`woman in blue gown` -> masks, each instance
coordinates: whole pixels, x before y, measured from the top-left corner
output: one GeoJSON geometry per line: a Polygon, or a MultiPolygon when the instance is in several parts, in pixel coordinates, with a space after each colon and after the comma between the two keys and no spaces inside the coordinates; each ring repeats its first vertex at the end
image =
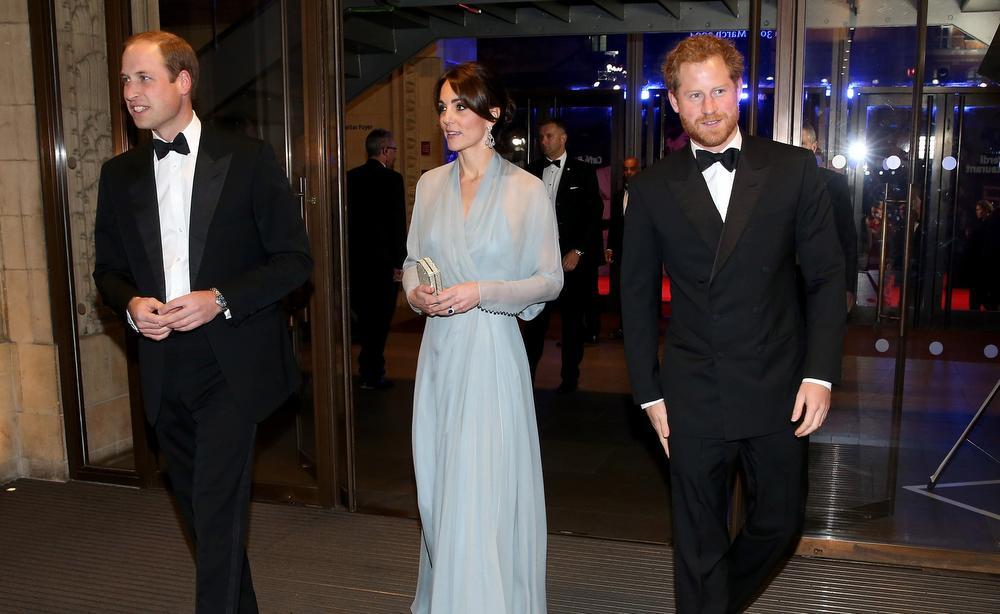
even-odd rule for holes
{"type": "Polygon", "coordinates": [[[417,367],[412,436],[422,540],[418,586],[411,612],[418,614],[544,614],[546,529],[542,474],[532,388],[526,355],[516,319],[530,319],[559,294],[563,282],[554,211],[541,180],[503,159],[493,148],[493,133],[512,118],[512,106],[502,85],[481,64],[467,63],[448,70],[435,87],[440,126],[456,161],[426,172],[418,182],[402,283],[411,307],[427,316],[417,367]],[[417,260],[429,256],[442,272],[444,289],[438,294],[418,281],[417,260]]]}

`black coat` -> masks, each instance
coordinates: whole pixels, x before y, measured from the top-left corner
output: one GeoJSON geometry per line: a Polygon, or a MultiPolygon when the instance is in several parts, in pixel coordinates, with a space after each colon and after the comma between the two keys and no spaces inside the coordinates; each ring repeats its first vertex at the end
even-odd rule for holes
{"type": "Polygon", "coordinates": [[[364,164],[347,172],[346,186],[348,213],[350,257],[350,267],[353,277],[370,279],[376,276],[391,283],[393,269],[400,269],[406,256],[406,220],[404,182],[400,174],[382,165],[378,160],[370,159],[364,164]]]}
{"type": "MultiPolygon", "coordinates": [[[[561,254],[565,255],[572,250],[579,250],[584,252],[580,267],[596,267],[603,263],[601,228],[603,212],[603,202],[601,198],[595,169],[590,164],[567,157],[562,173],[556,197],[556,213],[561,254]]],[[[528,165],[527,170],[542,179],[545,166],[545,158],[541,157],[528,165]]]]}
{"type": "Polygon", "coordinates": [[[614,261],[620,263],[624,228],[624,210],[623,206],[626,189],[621,189],[612,197],[608,227],[607,248],[612,250],[614,261]]]}
{"type": "Polygon", "coordinates": [[[810,151],[745,135],[725,225],[718,212],[692,155],[672,155],[631,179],[625,221],[622,273],[622,309],[627,363],[635,402],[642,403],[662,398],[666,399],[672,435],[738,439],[787,430],[795,397],[803,377],[839,382],[844,329],[844,264],[826,188],[810,151]],[[671,280],[672,308],[662,367],[658,358],[661,274],[664,265],[671,280]],[[805,284],[805,296],[799,293],[796,278],[797,258],[805,284]]]}
{"type": "Polygon", "coordinates": [[[857,285],[858,255],[857,227],[854,220],[854,211],[847,181],[845,176],[833,170],[820,168],[829,195],[834,219],[845,262],[845,282],[846,290],[855,293],[857,285]]]}
{"type": "MultiPolygon", "coordinates": [[[[226,298],[233,318],[226,320],[221,314],[202,327],[232,393],[249,418],[259,420],[281,405],[300,386],[301,378],[292,349],[285,312],[279,302],[307,280],[313,266],[299,205],[269,146],[260,141],[234,135],[203,125],[194,177],[189,228],[191,290],[206,290],[216,286],[226,298]]],[[[102,168],[95,228],[96,263],[93,277],[105,303],[124,319],[128,303],[135,296],[166,298],[152,148],[147,143],[107,161],[102,168]]],[[[143,398],[150,422],[155,422],[166,376],[164,343],[140,336],[138,345],[143,398]]]]}

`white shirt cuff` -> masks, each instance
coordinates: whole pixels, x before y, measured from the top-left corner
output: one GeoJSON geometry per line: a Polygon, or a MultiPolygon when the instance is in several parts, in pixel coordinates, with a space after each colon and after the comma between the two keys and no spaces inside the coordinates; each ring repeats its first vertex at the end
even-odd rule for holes
{"type": "Polygon", "coordinates": [[[656,400],[644,403],[642,403],[640,407],[644,410],[656,404],[665,401],[663,400],[665,399],[661,398],[656,400]]]}
{"type": "Polygon", "coordinates": [[[804,383],[808,382],[820,385],[824,387],[828,390],[832,390],[832,383],[827,381],[811,378],[803,378],[802,382],[804,383]]]}
{"type": "Polygon", "coordinates": [[[137,327],[134,322],[129,311],[126,308],[126,318],[128,323],[134,331],[138,333],[139,332],[137,327]]]}

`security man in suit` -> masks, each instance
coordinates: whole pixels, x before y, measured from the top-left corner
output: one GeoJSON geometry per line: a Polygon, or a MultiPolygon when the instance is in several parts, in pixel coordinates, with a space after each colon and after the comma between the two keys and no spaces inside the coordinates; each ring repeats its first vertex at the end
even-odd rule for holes
{"type": "Polygon", "coordinates": [[[377,127],[366,137],[366,150],[369,157],[366,163],[348,171],[346,182],[349,227],[351,304],[356,323],[357,341],[362,345],[359,357],[360,387],[366,390],[379,390],[389,388],[392,382],[384,377],[384,350],[395,308],[402,264],[406,256],[406,219],[404,184],[402,176],[393,169],[397,154],[397,145],[392,133],[377,127]]]}
{"type": "MultiPolygon", "coordinates": [[[[846,177],[837,171],[820,166],[820,172],[825,181],[830,200],[838,237],[844,257],[845,267],[845,280],[847,312],[851,311],[855,303],[855,291],[857,286],[858,258],[858,234],[854,216],[854,210],[846,177]]],[[[815,130],[811,125],[803,125],[801,132],[801,145],[817,155],[819,147],[815,130]]]]}
{"type": "Polygon", "coordinates": [[[621,322],[621,306],[620,285],[622,244],[624,228],[624,206],[629,180],[641,171],[640,160],[634,156],[628,156],[623,161],[622,171],[623,187],[616,192],[612,200],[608,228],[607,242],[605,250],[605,263],[609,265],[610,297],[612,310],[618,317],[619,323],[617,328],[610,334],[613,339],[622,337],[621,322]]]}
{"type": "Polygon", "coordinates": [[[844,329],[844,263],[823,178],[812,154],[802,149],[742,134],[738,126],[743,58],[729,40],[703,34],[686,38],[668,54],[663,66],[669,99],[690,138],[690,148],[670,155],[631,180],[627,200],[623,246],[622,299],[626,357],[634,398],[645,410],[670,463],[673,520],[675,594],[680,613],[729,613],[745,608],[781,559],[792,551],[803,526],[806,495],[808,435],[821,426],[830,407],[831,384],[839,380],[844,329]],[[738,462],[742,464],[749,503],[743,531],[731,542],[727,521],[732,478],[738,462]],[[672,282],[672,311],[661,364],[658,354],[661,276],[664,266],[672,282]],[[799,291],[799,270],[806,292],[799,291]]]}
{"type": "Polygon", "coordinates": [[[603,261],[601,230],[603,207],[595,170],[590,164],[570,158],[566,150],[567,135],[565,125],[559,119],[549,118],[539,124],[539,138],[543,156],[529,164],[527,170],[543,180],[555,207],[564,275],[564,286],[558,299],[548,304],[540,315],[527,323],[524,329],[524,339],[533,379],[544,348],[544,341],[553,308],[558,307],[561,317],[561,344],[562,357],[560,393],[569,393],[577,390],[585,338],[585,316],[596,285],[598,268],[603,261]]]}
{"type": "Polygon", "coordinates": [[[256,424],[281,405],[302,384],[280,300],[307,280],[312,266],[308,241],[297,203],[270,147],[260,141],[227,133],[202,124],[191,106],[198,79],[198,58],[186,40],[165,32],[145,32],[126,40],[120,77],[126,106],[137,128],[152,130],[153,140],[107,161],[102,168],[95,228],[96,261],[94,278],[105,303],[127,321],[138,336],[139,364],[145,410],[166,461],[166,472],[188,533],[195,547],[197,613],[258,611],[245,549],[256,424]]]}

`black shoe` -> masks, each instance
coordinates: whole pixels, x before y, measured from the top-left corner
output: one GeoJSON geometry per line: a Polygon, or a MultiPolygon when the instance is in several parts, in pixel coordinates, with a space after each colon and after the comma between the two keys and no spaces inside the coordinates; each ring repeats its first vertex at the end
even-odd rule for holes
{"type": "Polygon", "coordinates": [[[564,381],[557,387],[555,392],[558,394],[569,394],[575,392],[579,385],[575,382],[570,383],[564,381]]]}
{"type": "Polygon", "coordinates": [[[623,339],[623,332],[621,328],[619,328],[611,333],[610,335],[610,339],[613,340],[619,340],[623,339]]]}
{"type": "Polygon", "coordinates": [[[392,381],[381,376],[378,380],[361,379],[359,385],[362,390],[384,390],[392,388],[394,384],[392,381]]]}

